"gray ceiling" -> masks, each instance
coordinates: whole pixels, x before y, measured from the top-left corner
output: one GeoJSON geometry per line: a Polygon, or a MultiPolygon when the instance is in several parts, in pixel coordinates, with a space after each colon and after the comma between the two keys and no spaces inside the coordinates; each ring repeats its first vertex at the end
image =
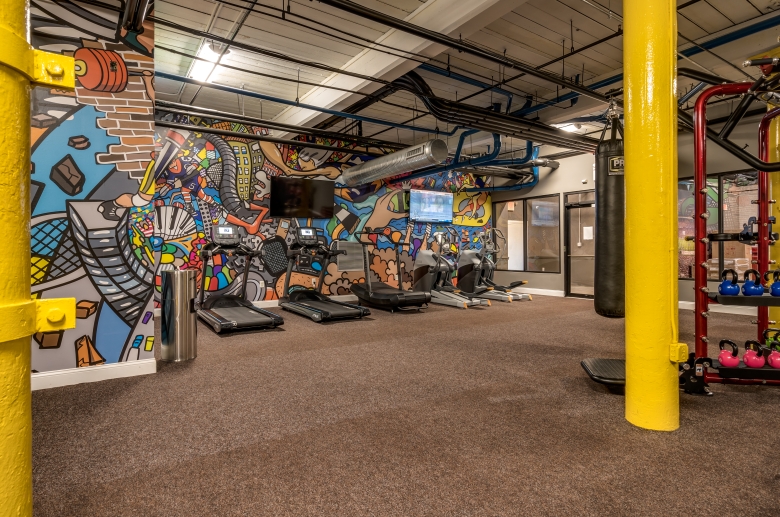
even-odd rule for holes
{"type": "MultiPolygon", "coordinates": [[[[190,0],[156,1],[155,17],[193,29],[299,59],[342,68],[388,31],[386,27],[311,0],[289,0],[289,14],[282,15],[288,0],[228,1],[190,0]]],[[[621,27],[622,3],[618,0],[516,0],[503,15],[473,30],[466,40],[534,66],[557,60],[543,69],[575,79],[578,74],[587,86],[622,73],[622,36],[613,36],[621,27]],[[580,48],[610,36],[614,37],[580,53],[580,48]],[[574,55],[559,59],[574,50],[574,55]]],[[[244,71],[218,66],[211,76],[210,81],[293,101],[316,87],[295,82],[299,80],[319,84],[332,74],[327,71],[232,47],[221,63],[244,71]],[[271,75],[277,78],[258,76],[251,71],[271,75]]],[[[693,48],[684,38],[703,44],[721,36],[779,15],[779,0],[678,0],[679,50],[693,48]]],[[[156,82],[158,99],[173,101],[271,119],[278,117],[288,106],[245,97],[242,105],[237,95],[160,78],[156,82]]],[[[737,68],[745,58],[776,46],[780,29],[773,27],[760,31],[749,31],[740,39],[712,48],[710,53],[700,51],[688,59],[681,59],[678,66],[708,70],[734,80],[744,77],[737,68]]],[[[193,57],[207,41],[191,32],[157,24],[155,61],[158,71],[187,76],[193,65],[193,57]]],[[[515,74],[473,56],[439,48],[433,55],[401,55],[424,63],[444,68],[484,83],[493,83],[515,74]]],[[[410,93],[398,92],[359,113],[400,124],[426,112],[424,107],[410,93]]],[[[502,87],[514,95],[513,109],[521,107],[530,94],[536,103],[567,93],[546,80],[524,75],[502,87]]],[[[583,98],[573,108],[568,101],[537,112],[542,121],[561,125],[574,118],[601,113],[605,106],[583,98]]],[[[395,0],[391,1],[357,0],[360,4],[399,18],[406,18],[422,7],[440,3],[468,5],[470,0],[395,0]]],[[[428,82],[437,96],[459,100],[483,88],[417,68],[417,72],[428,82]]],[[[408,143],[429,137],[419,132],[392,129],[381,133],[381,138],[408,143]]],[[[506,107],[507,97],[486,91],[465,101],[485,108],[498,101],[506,107]]],[[[430,115],[413,121],[419,127],[446,129],[446,124],[439,123],[430,115]]],[[[330,107],[342,108],[364,97],[352,93],[330,107]]],[[[388,128],[365,122],[363,132],[369,136],[388,128]]],[[[602,125],[585,123],[578,132],[598,131],[602,125]]],[[[681,95],[695,82],[681,79],[678,88],[681,95]]],[[[600,91],[622,86],[621,80],[600,91]]],[[[374,51],[394,51],[374,46],[374,51]]],[[[380,83],[362,91],[374,91],[380,83]]],[[[474,146],[490,143],[480,139],[474,146]]]]}

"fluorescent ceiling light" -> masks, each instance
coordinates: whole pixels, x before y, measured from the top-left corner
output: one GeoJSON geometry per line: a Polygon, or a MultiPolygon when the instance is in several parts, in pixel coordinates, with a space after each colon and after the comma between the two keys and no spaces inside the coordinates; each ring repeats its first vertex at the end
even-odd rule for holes
{"type": "MultiPolygon", "coordinates": [[[[203,44],[197,54],[198,59],[194,61],[193,65],[190,70],[189,77],[199,81],[213,80],[212,72],[215,68],[215,64],[219,58],[220,52],[215,50],[213,43],[211,44],[203,44]]],[[[229,50],[224,53],[224,55],[228,55],[229,50]]]]}
{"type": "Polygon", "coordinates": [[[575,132],[580,129],[582,128],[581,124],[567,124],[563,125],[557,125],[555,126],[562,130],[568,132],[575,132]]]}

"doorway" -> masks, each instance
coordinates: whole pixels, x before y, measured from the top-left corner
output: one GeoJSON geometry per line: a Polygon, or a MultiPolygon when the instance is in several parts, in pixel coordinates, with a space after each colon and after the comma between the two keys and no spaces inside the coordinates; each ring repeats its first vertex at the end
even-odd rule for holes
{"type": "Polygon", "coordinates": [[[593,298],[594,292],[595,260],[595,192],[590,191],[566,194],[565,201],[565,282],[566,296],[589,298],[593,298]]]}

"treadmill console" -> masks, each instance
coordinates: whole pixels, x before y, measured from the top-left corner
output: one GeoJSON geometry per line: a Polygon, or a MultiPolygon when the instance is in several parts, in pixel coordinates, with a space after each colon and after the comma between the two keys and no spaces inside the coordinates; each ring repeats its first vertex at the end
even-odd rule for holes
{"type": "Polygon", "coordinates": [[[237,246],[240,242],[240,237],[238,227],[231,225],[214,225],[213,240],[216,244],[223,246],[237,246]]]}
{"type": "Polygon", "coordinates": [[[299,244],[304,247],[310,247],[319,245],[319,240],[316,229],[311,227],[298,227],[296,237],[299,244]]]}

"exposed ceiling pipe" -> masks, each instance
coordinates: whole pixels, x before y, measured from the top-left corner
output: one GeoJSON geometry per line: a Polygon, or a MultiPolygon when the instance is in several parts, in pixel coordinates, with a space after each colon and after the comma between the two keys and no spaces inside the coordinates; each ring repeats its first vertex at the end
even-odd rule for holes
{"type": "MultiPolygon", "coordinates": [[[[506,110],[508,113],[511,108],[513,97],[512,93],[497,86],[490,86],[481,81],[472,78],[452,71],[428,64],[422,64],[417,69],[422,70],[446,77],[449,77],[463,83],[482,88],[484,92],[491,91],[503,96],[507,97],[507,105],[506,110]]],[[[462,101],[466,99],[461,99],[462,101]]]]}
{"type": "Polygon", "coordinates": [[[235,94],[242,95],[282,104],[339,116],[345,118],[367,122],[375,124],[424,133],[448,136],[452,136],[462,128],[456,127],[447,133],[439,130],[410,126],[344,112],[298,102],[247,90],[214,83],[208,83],[187,77],[156,71],[155,77],[188,83],[202,86],[235,94]]]}
{"type": "Polygon", "coordinates": [[[319,0],[320,2],[353,14],[419,37],[496,63],[511,69],[516,69],[529,75],[543,79],[604,103],[609,103],[608,98],[585,87],[551,73],[536,69],[522,62],[503,55],[451,37],[384,14],[378,11],[361,6],[349,0],[319,0]]]}
{"type": "MultiPolygon", "coordinates": [[[[545,68],[550,65],[566,59],[572,56],[602,44],[623,34],[622,28],[610,35],[583,46],[575,50],[546,62],[536,67],[537,70],[545,68]]],[[[527,74],[524,73],[520,73],[497,82],[496,86],[507,84],[527,74]]],[[[464,101],[489,90],[489,87],[482,90],[471,94],[460,100],[464,101]]],[[[597,89],[591,84],[590,89],[597,89]]],[[[581,81],[584,83],[584,76],[581,81]]]]}
{"type": "MultiPolygon", "coordinates": [[[[393,85],[387,85],[382,87],[369,96],[362,99],[343,109],[342,111],[349,113],[356,114],[398,91],[393,85]]],[[[342,120],[344,120],[344,117],[336,116],[332,116],[315,125],[314,128],[325,129],[329,129],[342,120]]]]}
{"type": "MultiPolygon", "coordinates": [[[[746,72],[721,56],[716,54],[709,49],[696,43],[696,42],[686,37],[678,31],[677,34],[680,38],[700,49],[704,52],[708,53],[717,59],[733,68],[751,80],[755,80],[755,78],[746,73],[746,72]]],[[[623,24],[623,20],[622,16],[598,3],[591,0],[580,0],[611,18],[613,18],[623,24]]],[[[695,62],[690,59],[690,54],[678,51],[677,54],[679,58],[689,61],[696,66],[706,70],[703,66],[695,62]]],[[[680,7],[677,8],[679,11],[680,7]]]]}
{"type": "Polygon", "coordinates": [[[397,150],[404,147],[396,143],[382,140],[365,138],[353,135],[326,131],[317,129],[254,118],[223,111],[198,107],[163,100],[159,100],[154,103],[158,113],[161,111],[195,117],[210,118],[222,121],[244,124],[314,136],[353,142],[363,145],[397,150]]]}
{"type": "Polygon", "coordinates": [[[389,154],[347,169],[342,174],[342,181],[349,186],[355,186],[370,183],[374,181],[401,174],[411,172],[442,163],[446,160],[448,153],[448,146],[443,140],[434,139],[421,144],[389,154]]]}
{"type": "Polygon", "coordinates": [[[358,154],[377,157],[390,156],[380,152],[369,151],[365,148],[357,148],[339,147],[279,138],[251,133],[238,132],[205,127],[187,124],[182,124],[159,120],[155,120],[155,126],[188,131],[195,131],[204,133],[252,140],[269,142],[297,147],[320,149],[331,151],[358,154]]]}
{"type": "Polygon", "coordinates": [[[433,116],[439,120],[458,125],[478,129],[492,133],[497,133],[562,147],[587,151],[594,151],[599,143],[594,139],[564,131],[533,120],[523,119],[500,113],[487,109],[436,97],[428,84],[417,74],[413,72],[409,72],[392,83],[399,88],[414,93],[425,105],[433,116]]]}

